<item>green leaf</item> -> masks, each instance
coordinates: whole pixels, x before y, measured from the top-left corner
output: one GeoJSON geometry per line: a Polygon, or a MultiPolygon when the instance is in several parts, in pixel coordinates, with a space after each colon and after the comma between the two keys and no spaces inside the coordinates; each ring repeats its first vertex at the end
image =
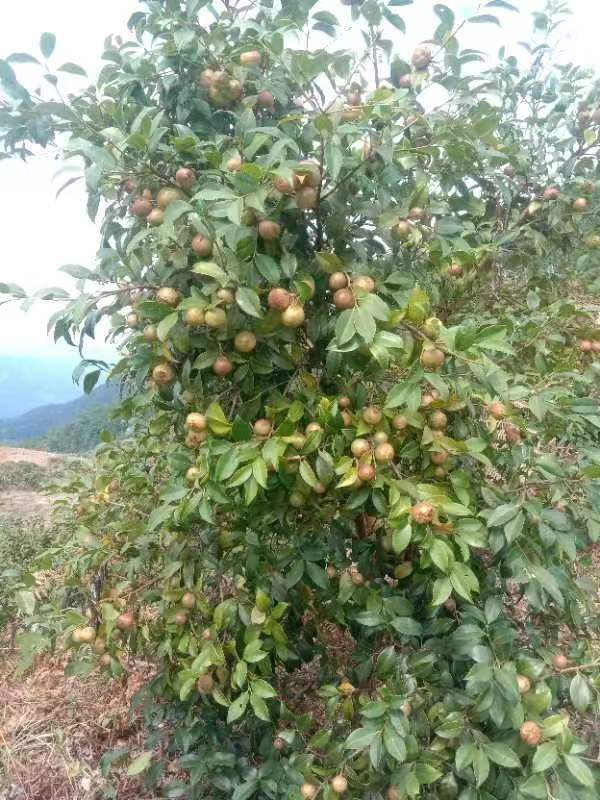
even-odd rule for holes
{"type": "Polygon", "coordinates": [[[449,578],[444,577],[435,580],[432,589],[432,605],[440,605],[446,601],[450,597],[452,590],[452,586],[449,578]]]}
{"type": "Polygon", "coordinates": [[[266,703],[264,699],[260,696],[254,693],[251,693],[250,698],[250,702],[256,716],[260,719],[267,722],[271,719],[269,711],[266,703]]]}
{"type": "Polygon", "coordinates": [[[228,710],[227,719],[227,723],[230,724],[242,717],[246,710],[250,699],[250,694],[248,690],[236,698],[232,703],[228,710]]]}
{"type": "Polygon", "coordinates": [[[473,770],[475,775],[477,788],[480,788],[487,779],[490,769],[490,763],[488,758],[482,749],[477,749],[472,762],[473,770]]]}
{"type": "Polygon", "coordinates": [[[400,529],[394,529],[392,533],[392,545],[393,551],[397,554],[401,554],[406,549],[410,542],[412,535],[412,527],[410,523],[408,523],[400,529]]]}
{"type": "Polygon", "coordinates": [[[78,76],[87,77],[87,72],[80,66],[71,62],[67,62],[58,67],[58,71],[64,72],[78,76]]]}
{"type": "Polygon", "coordinates": [[[486,513],[488,527],[501,526],[516,516],[520,509],[519,504],[503,504],[494,509],[490,512],[486,513]]]}
{"type": "Polygon", "coordinates": [[[253,694],[254,694],[265,699],[276,698],[277,693],[273,687],[266,681],[262,679],[255,679],[251,681],[250,688],[253,694]]]}
{"type": "Polygon", "coordinates": [[[145,771],[149,766],[152,760],[153,755],[153,751],[144,751],[132,761],[127,770],[127,774],[130,776],[135,776],[145,771]]]}
{"type": "Polygon", "coordinates": [[[56,38],[55,34],[49,32],[45,32],[41,34],[40,43],[40,49],[42,53],[45,58],[49,58],[54,51],[56,43],[56,38]]]}
{"type": "Polygon", "coordinates": [[[397,617],[390,622],[393,628],[402,635],[410,637],[420,637],[423,631],[422,626],[419,622],[409,617],[397,617]]]}
{"type": "Polygon", "coordinates": [[[377,331],[375,320],[373,317],[365,307],[361,306],[354,310],[354,323],[356,331],[367,344],[372,342],[377,331]]]}
{"type": "Polygon", "coordinates": [[[484,745],[484,749],[487,756],[492,762],[500,766],[508,768],[519,768],[521,764],[520,760],[515,752],[511,748],[504,744],[496,742],[491,742],[484,745]]]}
{"type": "Polygon", "coordinates": [[[197,274],[205,275],[214,279],[221,284],[222,287],[229,283],[229,278],[225,271],[220,266],[213,262],[204,261],[200,261],[193,266],[192,271],[197,274]]]}
{"type": "Polygon", "coordinates": [[[355,730],[349,735],[344,744],[345,749],[356,750],[360,750],[368,748],[377,734],[379,734],[377,730],[365,728],[360,728],[355,730]]]}
{"type": "Polygon", "coordinates": [[[584,761],[577,757],[569,754],[564,754],[563,756],[564,762],[568,770],[579,783],[591,789],[594,787],[594,777],[591,770],[584,761]]]}
{"type": "Polygon", "coordinates": [[[469,18],[467,21],[471,23],[489,23],[494,24],[500,26],[501,24],[499,20],[495,15],[487,14],[481,14],[469,18]]]}
{"type": "Polygon", "coordinates": [[[292,565],[286,575],[284,581],[287,588],[289,589],[296,585],[300,581],[304,574],[305,564],[302,559],[298,559],[292,563],[292,565]]]}
{"type": "Polygon", "coordinates": [[[300,462],[299,472],[300,476],[305,483],[312,488],[318,483],[317,477],[314,472],[309,462],[305,459],[300,462]]]}
{"type": "Polygon", "coordinates": [[[20,590],[15,593],[15,599],[17,606],[22,613],[29,616],[35,611],[36,599],[34,592],[25,590],[20,590]]]}
{"type": "Polygon", "coordinates": [[[387,751],[397,762],[401,763],[406,760],[407,752],[406,746],[404,741],[394,728],[387,723],[383,731],[383,743],[387,751]]]}
{"type": "Polygon", "coordinates": [[[236,302],[240,309],[247,315],[257,318],[261,318],[263,315],[258,294],[253,290],[246,287],[240,287],[236,292],[236,302]]]}
{"type": "Polygon", "coordinates": [[[157,327],[156,332],[159,340],[163,342],[167,340],[170,331],[177,323],[179,319],[179,316],[177,312],[173,312],[161,320],[157,327]]]}
{"type": "Polygon", "coordinates": [[[593,698],[593,693],[586,678],[581,673],[577,673],[570,683],[570,695],[573,705],[579,713],[584,713],[592,702],[593,698]]]}
{"type": "Polygon", "coordinates": [[[542,772],[553,767],[558,758],[558,752],[556,746],[551,742],[547,742],[542,744],[537,748],[532,761],[532,768],[533,772],[542,772]]]}
{"type": "Polygon", "coordinates": [[[263,458],[259,457],[252,462],[252,473],[258,485],[265,489],[267,488],[268,476],[267,466],[263,458]]]}

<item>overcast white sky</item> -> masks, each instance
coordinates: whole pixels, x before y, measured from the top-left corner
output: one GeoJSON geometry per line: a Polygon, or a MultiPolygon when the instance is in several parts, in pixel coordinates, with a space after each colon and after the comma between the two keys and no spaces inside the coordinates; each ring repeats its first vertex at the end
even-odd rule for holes
{"type": "MultiPolygon", "coordinates": [[[[70,279],[57,270],[62,264],[91,264],[97,245],[97,231],[87,218],[82,188],[77,183],[56,199],[55,194],[62,181],[53,179],[59,165],[51,157],[43,156],[27,163],[0,161],[0,221],[2,232],[2,257],[0,261],[0,281],[14,281],[31,290],[51,285],[69,287],[70,279]]],[[[42,31],[55,32],[58,42],[53,61],[56,66],[69,60],[82,65],[93,78],[98,70],[105,37],[112,33],[126,33],[126,22],[130,14],[140,6],[135,0],[24,0],[4,11],[0,28],[0,58],[19,51],[36,53],[42,31]]],[[[27,353],[52,357],[59,352],[46,333],[46,321],[51,309],[40,303],[26,316],[15,307],[0,306],[0,353],[27,353]]],[[[594,10],[597,0],[570,0],[573,16],[567,28],[563,44],[568,57],[600,70],[600,50],[596,44],[600,9],[594,10]]],[[[542,0],[512,0],[522,11],[521,15],[502,12],[507,24],[501,31],[494,26],[473,26],[465,44],[495,53],[500,45],[514,43],[526,35],[530,25],[529,11],[541,8],[542,0]]],[[[398,32],[397,48],[410,54],[412,47],[433,30],[434,20],[431,0],[415,0],[415,5],[394,9],[403,15],[409,27],[405,38],[398,32]]],[[[446,0],[459,17],[476,8],[477,0],[446,0]]],[[[349,38],[345,37],[341,46],[348,46],[349,38]]]]}

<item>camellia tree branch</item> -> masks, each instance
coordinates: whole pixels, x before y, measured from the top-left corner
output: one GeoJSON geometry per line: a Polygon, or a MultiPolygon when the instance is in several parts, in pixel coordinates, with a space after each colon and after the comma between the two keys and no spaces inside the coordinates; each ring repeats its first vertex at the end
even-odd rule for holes
{"type": "MultiPolygon", "coordinates": [[[[62,73],[83,74],[75,64],[53,68],[54,36],[42,35],[42,59],[17,52],[0,61],[2,155],[26,157],[51,144],[82,165],[90,215],[102,228],[96,265],[64,268],[77,281],[75,293],[43,289],[37,296],[61,304],[50,324],[55,336],[83,348],[104,322],[120,353],[110,373],[125,386],[122,408],[131,435],[99,447],[94,478],[77,477],[76,537],[59,551],[65,583],[82,602],[58,615],[26,586],[20,594],[28,647],[70,646],[70,675],[100,669],[122,677],[131,655],[152,659],[157,675],[139,696],[147,712],[148,747],[130,758],[129,770],[166,798],[324,798],[506,800],[594,800],[599,781],[569,713],[597,714],[599,693],[592,612],[575,570],[580,554],[600,536],[600,334],[591,298],[600,287],[597,142],[600,122],[600,85],[575,66],[553,64],[550,45],[561,16],[559,7],[536,16],[537,37],[514,57],[503,48],[495,62],[458,41],[473,26],[508,26],[515,6],[505,0],[483,1],[475,14],[457,21],[449,6],[434,4],[439,25],[406,61],[395,49],[404,2],[347,2],[338,14],[302,3],[208,6],[201,0],[149,0],[129,21],[134,41],[108,40],[99,81],[77,93],[61,91],[62,73]],[[57,100],[31,93],[19,79],[19,63],[34,61],[57,100]],[[344,47],[348,18],[364,40],[364,51],[344,47]],[[438,90],[441,102],[427,112],[422,90],[438,90]]],[[[79,371],[90,391],[107,365],[84,359],[79,371]]],[[[18,284],[1,284],[5,299],[32,303],[18,284]]]]}

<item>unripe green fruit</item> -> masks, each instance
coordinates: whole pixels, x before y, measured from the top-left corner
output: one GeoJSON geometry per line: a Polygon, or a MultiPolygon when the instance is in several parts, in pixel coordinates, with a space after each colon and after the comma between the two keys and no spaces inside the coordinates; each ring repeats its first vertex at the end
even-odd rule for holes
{"type": "Polygon", "coordinates": [[[434,317],[429,317],[423,325],[423,333],[431,339],[436,339],[440,335],[442,328],[442,322],[438,318],[434,317]]]}
{"type": "Polygon", "coordinates": [[[235,296],[232,290],[226,288],[222,288],[217,291],[217,298],[227,306],[232,305],[235,301],[235,296]]]}
{"type": "Polygon", "coordinates": [[[422,351],[420,358],[421,364],[427,369],[435,370],[440,368],[445,363],[445,355],[443,351],[438,348],[427,348],[422,351]]]}
{"type": "Polygon", "coordinates": [[[160,189],[157,195],[156,200],[158,208],[162,209],[164,212],[170,205],[178,200],[183,199],[184,195],[179,189],[172,187],[165,187],[160,189]]]}
{"type": "Polygon", "coordinates": [[[374,406],[367,406],[362,413],[362,417],[364,421],[367,425],[373,426],[377,425],[381,422],[382,418],[382,413],[380,409],[374,406]]]}
{"type": "Polygon", "coordinates": [[[294,508],[298,509],[302,508],[305,504],[305,497],[299,492],[295,491],[290,494],[289,499],[289,504],[294,508]]]}
{"type": "Polygon", "coordinates": [[[302,326],[305,320],[305,313],[303,307],[298,304],[292,304],[284,311],[282,313],[281,317],[282,323],[285,327],[294,328],[302,326]]]}
{"type": "Polygon", "coordinates": [[[242,331],[235,336],[234,343],[235,351],[245,354],[252,352],[256,347],[257,342],[255,334],[249,331],[242,331]]]}
{"type": "Polygon", "coordinates": [[[188,484],[192,484],[201,477],[202,473],[197,467],[190,467],[186,473],[186,479],[188,484]]]}
{"type": "Polygon", "coordinates": [[[217,307],[205,311],[204,320],[207,327],[214,329],[222,328],[227,324],[227,317],[226,312],[222,309],[217,307]]]}
{"type": "Polygon", "coordinates": [[[205,314],[203,310],[198,308],[190,308],[185,312],[184,319],[185,324],[189,327],[195,328],[201,326],[205,324],[205,314]]]}
{"type": "Polygon", "coordinates": [[[157,328],[153,325],[147,325],[144,327],[143,334],[144,338],[149,342],[153,342],[158,340],[157,328]]]}
{"type": "Polygon", "coordinates": [[[366,439],[361,438],[357,438],[352,442],[351,447],[351,451],[353,455],[357,458],[361,457],[370,451],[371,447],[369,443],[366,439]]]}

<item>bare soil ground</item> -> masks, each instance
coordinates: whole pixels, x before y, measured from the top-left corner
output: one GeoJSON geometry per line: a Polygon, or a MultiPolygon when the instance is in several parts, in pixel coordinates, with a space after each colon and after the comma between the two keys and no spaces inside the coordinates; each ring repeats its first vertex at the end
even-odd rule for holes
{"type": "MultiPolygon", "coordinates": [[[[64,657],[47,656],[40,659],[33,670],[22,677],[17,670],[17,656],[9,641],[8,632],[4,641],[0,640],[0,800],[89,800],[102,797],[114,797],[120,800],[154,800],[141,790],[139,779],[128,778],[123,768],[110,779],[113,794],[105,794],[110,782],[102,774],[99,760],[105,752],[123,747],[135,752],[143,747],[140,722],[130,711],[131,696],[150,678],[151,666],[143,661],[128,665],[128,677],[123,680],[110,679],[105,673],[95,672],[88,676],[64,678],[64,657]]],[[[44,519],[49,524],[54,497],[40,491],[6,485],[0,492],[0,516],[44,519]]],[[[0,447],[0,470],[14,464],[23,464],[19,476],[29,476],[31,464],[48,471],[48,479],[71,458],[42,451],[0,447]]]]}

